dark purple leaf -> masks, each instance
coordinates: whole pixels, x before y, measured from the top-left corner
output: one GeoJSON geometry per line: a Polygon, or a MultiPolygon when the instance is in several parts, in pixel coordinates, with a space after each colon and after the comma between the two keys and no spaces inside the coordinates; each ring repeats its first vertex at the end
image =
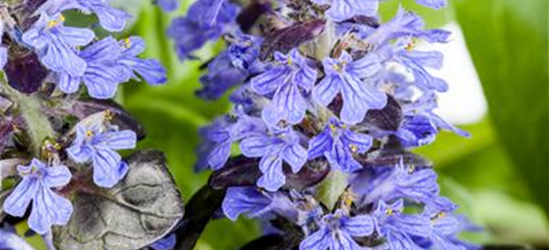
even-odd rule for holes
{"type": "MultiPolygon", "coordinates": [[[[231,158],[224,168],[213,173],[209,182],[211,187],[215,189],[223,189],[235,186],[254,186],[258,180],[262,175],[258,167],[259,160],[247,158],[243,156],[231,158]]],[[[326,177],[330,170],[329,165],[326,161],[313,161],[307,163],[297,175],[291,172],[288,166],[284,166],[284,171],[287,178],[286,183],[284,187],[290,189],[303,189],[317,184],[323,180],[326,177]]]]}
{"type": "Polygon", "coordinates": [[[419,155],[406,150],[400,144],[396,138],[391,137],[388,143],[385,144],[382,148],[375,151],[369,153],[367,157],[361,156],[356,159],[365,167],[391,167],[400,164],[401,162],[405,165],[411,165],[419,167],[432,167],[433,163],[427,159],[419,155]]]}
{"type": "Polygon", "coordinates": [[[30,94],[39,90],[48,74],[48,70],[42,66],[35,53],[28,51],[23,51],[20,53],[11,53],[8,62],[5,67],[4,70],[7,76],[10,86],[19,91],[26,94],[30,94]]]}
{"type": "Polygon", "coordinates": [[[134,131],[137,135],[139,140],[145,139],[146,133],[143,127],[136,119],[132,117],[130,113],[117,103],[111,100],[102,100],[88,99],[86,100],[78,100],[73,103],[69,108],[68,112],[74,115],[79,119],[83,119],[93,114],[107,110],[111,111],[112,117],[112,122],[120,127],[121,131],[127,129],[134,131]]]}
{"type": "Polygon", "coordinates": [[[273,55],[275,51],[287,54],[291,49],[296,48],[303,43],[312,40],[324,31],[325,25],[325,20],[315,20],[302,23],[298,23],[291,26],[276,30],[266,35],[266,38],[262,45],[261,50],[260,59],[264,60],[273,55]]]}
{"type": "Polygon", "coordinates": [[[272,7],[270,1],[264,0],[254,0],[251,4],[247,6],[242,10],[237,18],[237,21],[242,31],[246,32],[250,30],[257,22],[262,15],[270,11],[272,7]]]}
{"type": "Polygon", "coordinates": [[[397,102],[392,96],[388,95],[387,104],[383,109],[375,110],[369,110],[366,115],[365,119],[358,126],[372,127],[386,131],[397,131],[400,127],[403,118],[402,109],[398,102],[397,102]]]}
{"type": "Polygon", "coordinates": [[[186,213],[182,221],[174,232],[177,238],[177,242],[174,250],[192,250],[209,221],[212,219],[216,211],[220,208],[225,195],[225,190],[215,190],[206,185],[198,191],[191,199],[185,208],[186,213]]]}

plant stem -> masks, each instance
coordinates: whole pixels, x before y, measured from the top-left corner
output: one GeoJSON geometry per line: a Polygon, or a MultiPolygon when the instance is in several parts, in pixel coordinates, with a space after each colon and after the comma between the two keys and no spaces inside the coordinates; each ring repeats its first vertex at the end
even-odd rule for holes
{"type": "Polygon", "coordinates": [[[7,95],[10,100],[14,102],[25,124],[25,128],[31,144],[31,148],[32,152],[35,156],[39,156],[41,152],[41,147],[44,141],[48,138],[55,138],[55,132],[52,127],[51,123],[46,115],[42,111],[42,107],[39,98],[35,95],[27,95],[20,93],[8,86],[5,82],[1,84],[0,92],[7,95]]]}

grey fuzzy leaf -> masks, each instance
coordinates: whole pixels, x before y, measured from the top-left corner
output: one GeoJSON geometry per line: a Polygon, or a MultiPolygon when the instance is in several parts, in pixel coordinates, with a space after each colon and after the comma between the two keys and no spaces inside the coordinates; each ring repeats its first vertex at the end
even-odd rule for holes
{"type": "Polygon", "coordinates": [[[74,208],[73,214],[68,224],[62,227],[54,227],[53,231],[55,247],[59,250],[133,250],[145,247],[168,234],[183,217],[184,209],[181,197],[167,168],[163,154],[157,151],[140,151],[131,155],[127,160],[129,167],[129,171],[125,178],[112,189],[99,189],[95,191],[83,190],[75,191],[72,201],[74,208]]]}

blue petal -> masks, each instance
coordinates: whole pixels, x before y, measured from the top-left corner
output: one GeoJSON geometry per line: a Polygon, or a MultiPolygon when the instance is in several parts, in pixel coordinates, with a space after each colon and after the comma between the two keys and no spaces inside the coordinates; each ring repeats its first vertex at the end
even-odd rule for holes
{"type": "Polygon", "coordinates": [[[276,155],[265,155],[261,160],[259,165],[260,169],[263,174],[264,175],[257,180],[257,185],[264,188],[269,191],[274,192],[281,188],[285,183],[286,178],[283,172],[282,167],[282,159],[276,155]]]}
{"type": "Polygon", "coordinates": [[[299,249],[302,250],[327,250],[330,245],[331,238],[330,231],[325,228],[323,228],[305,238],[300,244],[299,249]]]}
{"type": "Polygon", "coordinates": [[[82,76],[86,69],[87,63],[81,58],[76,55],[72,48],[68,47],[65,43],[57,41],[58,42],[53,42],[46,47],[44,52],[39,54],[41,58],[41,62],[47,67],[52,70],[58,72],[64,72],[64,71],[73,76],[82,76]]]}
{"type": "Polygon", "coordinates": [[[88,62],[109,61],[115,60],[119,57],[122,52],[122,50],[115,38],[109,36],[89,46],[78,55],[83,58],[88,62]]]}
{"type": "Polygon", "coordinates": [[[3,205],[4,212],[13,216],[22,217],[25,213],[27,208],[34,197],[38,191],[40,186],[37,180],[33,180],[29,178],[23,178],[21,181],[11,193],[6,200],[3,205]]]}
{"type": "Polygon", "coordinates": [[[94,137],[94,143],[99,145],[108,147],[109,149],[116,150],[120,150],[131,149],[135,148],[137,139],[136,133],[130,130],[122,130],[124,131],[109,132],[100,134],[94,137]]]}
{"type": "Polygon", "coordinates": [[[337,0],[333,1],[330,9],[325,14],[333,20],[340,22],[351,18],[357,15],[373,16],[377,13],[378,5],[378,0],[337,0]]]}
{"type": "Polygon", "coordinates": [[[327,106],[333,100],[340,90],[341,79],[335,75],[327,75],[313,90],[312,96],[314,100],[318,103],[323,106],[327,106]]]}
{"type": "Polygon", "coordinates": [[[291,168],[294,173],[298,173],[305,164],[307,161],[307,150],[298,144],[294,144],[285,148],[285,149],[281,154],[282,157],[285,162],[289,164],[291,168]]]}
{"type": "Polygon", "coordinates": [[[114,186],[124,176],[120,176],[119,168],[120,166],[121,156],[116,152],[112,150],[104,148],[95,148],[95,154],[93,158],[93,165],[94,171],[93,175],[94,183],[101,187],[110,188],[114,186]]]}
{"type": "Polygon", "coordinates": [[[243,140],[240,144],[240,149],[243,155],[250,158],[263,156],[269,153],[273,146],[273,139],[267,136],[253,136],[243,140]]]}
{"type": "Polygon", "coordinates": [[[106,99],[113,98],[116,93],[120,79],[121,72],[123,72],[121,68],[112,66],[110,67],[107,65],[93,65],[88,68],[86,74],[84,77],[84,83],[87,87],[88,93],[91,97],[98,99],[106,99]]]}
{"type": "Polygon", "coordinates": [[[447,6],[447,1],[445,0],[416,0],[417,3],[434,9],[441,9],[447,6]]]}
{"type": "Polygon", "coordinates": [[[79,88],[80,84],[82,80],[82,77],[76,76],[72,76],[66,73],[61,73],[57,76],[59,77],[59,81],[58,86],[61,91],[67,94],[71,94],[77,92],[79,88]]]}
{"type": "Polygon", "coordinates": [[[208,25],[213,25],[216,23],[219,14],[222,10],[222,8],[226,0],[199,0],[189,7],[188,13],[190,19],[196,22],[202,22],[208,25]]]}
{"type": "Polygon", "coordinates": [[[56,35],[58,36],[59,40],[66,44],[72,48],[79,46],[83,46],[88,45],[95,37],[95,33],[91,30],[86,28],[64,27],[64,26],[56,29],[56,35]]]}
{"type": "Polygon", "coordinates": [[[287,70],[281,67],[277,67],[270,70],[268,70],[261,74],[251,79],[251,87],[253,91],[261,95],[268,95],[277,91],[282,85],[286,83],[287,79],[286,78],[287,70]]]}
{"type": "Polygon", "coordinates": [[[344,79],[342,85],[343,107],[341,113],[341,120],[348,124],[355,124],[363,120],[367,111],[371,109],[381,109],[386,105],[387,99],[386,94],[376,89],[368,83],[363,82],[354,76],[344,73],[343,75],[344,79]]]}
{"type": "Polygon", "coordinates": [[[150,245],[150,247],[154,249],[155,250],[170,250],[175,248],[176,243],[177,239],[175,234],[173,233],[161,239],[150,245]]]}
{"type": "Polygon", "coordinates": [[[209,154],[208,157],[208,163],[214,171],[222,168],[225,164],[230,156],[231,145],[231,141],[227,140],[227,141],[222,142],[215,145],[215,146],[209,154]]]}
{"type": "Polygon", "coordinates": [[[177,10],[179,6],[179,4],[178,0],[157,0],[157,5],[164,11],[169,12],[177,10]]]}
{"type": "Polygon", "coordinates": [[[283,86],[276,92],[272,102],[264,109],[262,113],[262,117],[265,121],[269,125],[273,126],[277,124],[282,120],[283,120],[291,124],[296,124],[300,122],[304,118],[306,111],[307,105],[296,84],[292,83],[287,83],[283,86]]]}
{"type": "Polygon", "coordinates": [[[114,32],[118,32],[123,30],[126,25],[128,19],[132,16],[121,10],[111,7],[107,3],[103,3],[105,4],[96,5],[92,7],[98,18],[102,27],[108,31],[114,32]]]}
{"type": "Polygon", "coordinates": [[[163,84],[167,82],[167,73],[165,69],[161,63],[155,60],[151,59],[140,59],[137,58],[133,59],[130,67],[145,80],[148,84],[152,85],[156,85],[163,84]]]}
{"type": "Polygon", "coordinates": [[[64,225],[68,222],[73,211],[73,207],[70,201],[58,195],[48,188],[43,188],[42,186],[33,202],[33,207],[28,222],[30,228],[39,234],[43,235],[50,231],[51,225],[64,225]]]}
{"type": "Polygon", "coordinates": [[[354,236],[362,237],[363,236],[367,236],[371,235],[374,231],[374,227],[375,223],[374,219],[371,216],[367,215],[358,215],[360,216],[356,216],[346,219],[343,224],[341,229],[348,234],[354,236]]]}
{"type": "Polygon", "coordinates": [[[248,214],[253,217],[261,214],[261,212],[271,204],[272,200],[266,196],[256,190],[256,188],[250,187],[233,187],[228,189],[225,197],[222,204],[222,209],[225,215],[231,220],[236,221],[240,214],[248,214]]]}
{"type": "Polygon", "coordinates": [[[333,145],[333,138],[330,136],[329,128],[325,130],[320,134],[312,138],[309,142],[309,148],[308,155],[309,159],[315,159],[319,157],[324,155],[325,152],[329,152],[332,149],[333,145]]]}
{"type": "Polygon", "coordinates": [[[67,185],[70,181],[72,177],[72,175],[69,169],[65,166],[61,165],[59,165],[50,167],[44,169],[43,182],[44,187],[48,188],[55,187],[61,187],[67,185]]]}

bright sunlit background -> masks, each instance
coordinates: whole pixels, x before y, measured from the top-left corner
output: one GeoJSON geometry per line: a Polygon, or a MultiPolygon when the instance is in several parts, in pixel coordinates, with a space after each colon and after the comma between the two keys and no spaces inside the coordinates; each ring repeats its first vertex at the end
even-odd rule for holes
{"type": "MultiPolygon", "coordinates": [[[[442,27],[454,33],[452,43],[434,46],[446,55],[445,69],[434,73],[446,79],[450,85],[450,91],[440,96],[439,114],[471,133],[472,138],[462,138],[444,131],[435,143],[417,151],[432,159],[441,176],[440,181],[444,193],[462,205],[461,210],[486,230],[479,234],[465,236],[480,243],[525,243],[549,248],[549,232],[547,226],[548,191],[549,173],[548,113],[547,16],[547,0],[453,0],[447,10],[435,11],[418,6],[412,1],[387,0],[382,6],[382,15],[385,20],[395,14],[399,4],[424,16],[429,27],[442,27]]],[[[184,0],[180,11],[173,14],[166,14],[141,0],[116,0],[121,5],[139,18],[129,33],[144,36],[148,44],[147,56],[161,60],[169,70],[170,82],[165,86],[152,88],[144,84],[125,84],[124,92],[118,99],[144,124],[149,136],[140,146],[157,148],[166,152],[173,172],[186,200],[199,188],[206,183],[208,173],[196,174],[191,170],[196,158],[193,151],[198,142],[197,129],[231,108],[226,98],[216,102],[206,102],[195,97],[193,92],[199,88],[199,62],[179,62],[165,33],[171,19],[184,13],[190,1],[184,0]]],[[[217,250],[236,249],[259,234],[259,227],[254,222],[242,220],[235,224],[225,220],[219,220],[209,225],[196,249],[202,250],[213,249],[217,250]]],[[[199,56],[206,62],[220,48],[221,44],[213,44],[200,52],[199,56]]],[[[424,44],[419,49],[431,46],[424,44]]]]}

